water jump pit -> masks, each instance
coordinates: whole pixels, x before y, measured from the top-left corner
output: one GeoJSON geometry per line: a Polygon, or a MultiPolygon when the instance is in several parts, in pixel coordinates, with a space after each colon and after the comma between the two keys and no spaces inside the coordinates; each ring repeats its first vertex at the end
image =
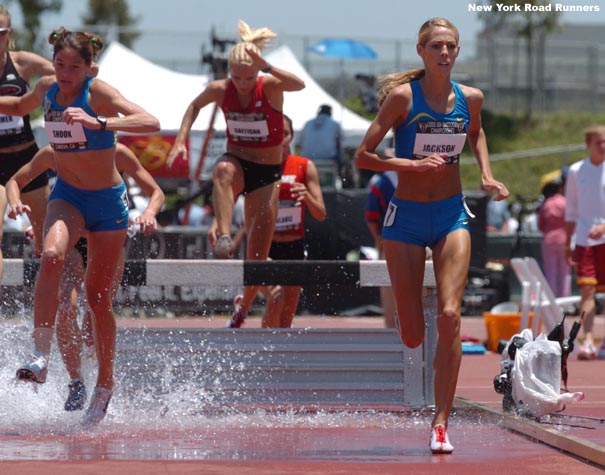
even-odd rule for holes
{"type": "MultiPolygon", "coordinates": [[[[457,451],[451,456],[432,456],[428,449],[428,434],[432,413],[431,406],[417,407],[392,403],[397,391],[405,392],[395,371],[376,372],[370,365],[365,373],[350,361],[367,358],[367,354],[349,355],[346,363],[316,371],[320,358],[313,349],[304,353],[297,331],[271,339],[271,333],[259,330],[205,330],[193,332],[170,328],[163,331],[119,329],[116,363],[116,387],[106,418],[93,430],[83,430],[80,425],[81,411],[70,413],[63,410],[69,380],[55,347],[46,384],[38,386],[14,381],[15,367],[29,355],[31,324],[5,322],[0,351],[0,421],[0,464],[50,462],[61,472],[77,463],[124,462],[137,461],[153,465],[162,462],[203,462],[207,464],[262,464],[255,473],[314,473],[309,467],[317,465],[317,473],[400,473],[402,463],[417,473],[433,473],[435,463],[447,464],[448,473],[479,473],[520,464],[529,468],[538,454],[541,466],[571,462],[576,473],[593,473],[594,468],[539,443],[529,443],[526,437],[509,431],[499,416],[465,406],[454,409],[449,432],[457,451]],[[286,371],[287,358],[277,342],[284,338],[291,339],[292,350],[302,366],[286,371]],[[348,380],[354,370],[357,388],[334,381],[335,368],[348,380]],[[306,392],[295,389],[311,374],[315,383],[306,392]],[[252,342],[262,337],[266,346],[260,349],[252,342]],[[282,372],[266,371],[278,361],[282,372]],[[268,471],[267,462],[283,468],[268,471]],[[326,463],[341,468],[326,472],[326,463]]],[[[343,358],[343,340],[354,341],[357,332],[342,331],[330,344],[320,344],[334,350],[330,358],[343,358]]],[[[377,343],[386,350],[376,356],[376,365],[388,367],[390,332],[382,331],[369,337],[387,339],[377,343]]],[[[94,385],[95,358],[84,357],[83,369],[88,389],[94,385]]],[[[228,469],[211,473],[231,473],[228,469]]]]}

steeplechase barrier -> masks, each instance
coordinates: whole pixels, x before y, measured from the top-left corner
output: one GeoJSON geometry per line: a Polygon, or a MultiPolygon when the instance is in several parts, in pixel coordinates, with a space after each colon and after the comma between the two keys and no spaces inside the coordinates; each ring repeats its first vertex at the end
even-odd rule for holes
{"type": "MultiPolygon", "coordinates": [[[[190,259],[143,259],[126,261],[122,285],[141,286],[173,285],[202,286],[291,285],[305,285],[323,283],[351,285],[361,287],[373,287],[390,286],[386,263],[382,261],[339,261],[331,260],[307,261],[287,260],[273,261],[190,259]]],[[[39,266],[39,261],[34,259],[5,259],[3,285],[14,286],[33,285],[39,266]]],[[[423,287],[435,287],[435,280],[432,262],[427,260],[423,287]]]]}
{"type": "MultiPolygon", "coordinates": [[[[423,291],[426,328],[424,344],[414,349],[405,347],[394,329],[281,329],[277,330],[257,329],[122,329],[118,338],[117,358],[121,367],[145,377],[125,378],[123,383],[132,391],[157,389],[163,386],[157,384],[158,375],[169,379],[172,386],[196,380],[201,399],[213,404],[230,403],[235,397],[240,404],[343,406],[373,406],[377,407],[400,406],[424,407],[434,405],[433,362],[437,338],[436,321],[437,308],[434,271],[431,260],[426,262],[423,291]]],[[[390,285],[385,261],[270,261],[159,259],[126,261],[123,284],[130,286],[214,286],[279,285],[341,284],[356,287],[377,287],[390,285]]],[[[39,266],[37,260],[4,259],[4,286],[32,286],[39,266]]]]}

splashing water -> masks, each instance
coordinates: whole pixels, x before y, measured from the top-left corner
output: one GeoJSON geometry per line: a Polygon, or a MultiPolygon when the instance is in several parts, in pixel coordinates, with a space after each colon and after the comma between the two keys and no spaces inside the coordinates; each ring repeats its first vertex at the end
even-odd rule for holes
{"type": "MultiPolygon", "coordinates": [[[[263,392],[263,384],[270,382],[260,375],[256,384],[240,375],[256,371],[260,359],[253,351],[241,351],[245,345],[218,340],[208,341],[207,336],[178,330],[163,332],[119,331],[115,370],[116,385],[106,418],[94,430],[84,431],[80,423],[84,411],[67,412],[63,410],[69,378],[54,343],[47,382],[41,385],[15,381],[15,369],[29,357],[32,347],[30,321],[4,321],[0,342],[0,460],[85,460],[89,459],[238,460],[329,458],[329,450],[337,450],[339,459],[366,460],[370,457],[395,460],[402,455],[397,438],[412,433],[424,442],[431,414],[427,411],[409,414],[368,409],[336,411],[314,407],[308,413],[299,408],[276,411],[271,408],[271,395],[263,392]],[[339,442],[343,431],[353,434],[351,439],[339,442]],[[389,441],[377,442],[386,429],[389,441]],[[246,410],[237,409],[238,404],[249,404],[246,410]]],[[[90,395],[96,378],[96,361],[83,357],[83,376],[90,395]]],[[[265,360],[272,358],[272,346],[267,344],[265,360]]],[[[473,433],[468,421],[466,430],[473,433]]]]}
{"type": "MultiPolygon", "coordinates": [[[[115,369],[115,389],[106,418],[102,423],[104,431],[136,434],[140,430],[173,430],[194,432],[213,425],[263,427],[329,427],[345,425],[383,427],[392,425],[398,417],[394,415],[353,411],[341,414],[315,409],[307,415],[295,410],[276,412],[269,410],[230,410],[229,401],[252,405],[257,401],[249,399],[245,390],[258,389],[256,396],[268,400],[261,387],[254,388],[252,383],[239,380],[241,373],[254,371],[255,352],[243,352],[239,358],[232,359],[229,354],[217,351],[211,342],[199,340],[176,331],[166,333],[161,348],[153,348],[153,342],[144,336],[144,332],[119,332],[115,369]],[[205,351],[199,351],[199,344],[205,344],[205,351]]],[[[46,383],[41,385],[16,381],[15,374],[17,367],[29,358],[32,348],[30,322],[3,322],[3,331],[0,337],[0,415],[3,434],[39,435],[50,434],[81,434],[80,423],[82,411],[67,412],[63,410],[69,379],[54,341],[49,366],[49,372],[46,383]]],[[[96,362],[84,353],[82,374],[90,396],[96,377],[96,362]]],[[[273,347],[269,344],[264,350],[270,355],[273,347]]]]}

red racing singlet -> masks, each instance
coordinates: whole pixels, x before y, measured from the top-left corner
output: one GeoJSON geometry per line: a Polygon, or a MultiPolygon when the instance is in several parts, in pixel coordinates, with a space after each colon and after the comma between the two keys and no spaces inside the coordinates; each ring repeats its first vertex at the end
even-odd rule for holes
{"type": "Polygon", "coordinates": [[[309,159],[302,157],[293,155],[289,155],[282,167],[282,176],[279,197],[279,205],[277,221],[274,233],[286,235],[290,236],[295,235],[304,238],[304,219],[306,206],[305,202],[298,202],[291,196],[291,188],[293,183],[305,183],[308,163],[309,159]]]}
{"type": "Polygon", "coordinates": [[[232,81],[228,80],[227,88],[221,106],[225,117],[227,128],[227,139],[229,144],[253,148],[266,148],[280,145],[283,140],[283,112],[275,110],[269,103],[263,91],[263,76],[258,76],[257,84],[247,108],[243,108],[239,103],[236,89],[232,81]]]}

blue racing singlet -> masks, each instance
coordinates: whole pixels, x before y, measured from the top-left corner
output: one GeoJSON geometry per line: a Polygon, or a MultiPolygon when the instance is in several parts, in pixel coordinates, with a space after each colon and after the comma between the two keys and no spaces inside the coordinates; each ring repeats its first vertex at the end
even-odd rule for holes
{"type": "MultiPolygon", "coordinates": [[[[87,150],[100,150],[114,147],[116,143],[116,133],[113,131],[88,129],[81,124],[67,124],[62,119],[62,115],[66,108],[56,103],[56,95],[59,89],[56,81],[48,91],[44,99],[43,104],[45,127],[50,143],[54,150],[64,152],[77,152],[87,150]]],[[[80,108],[93,117],[98,116],[91,108],[88,101],[90,85],[94,77],[88,77],[75,101],[69,106],[80,108]]]]}
{"type": "Polygon", "coordinates": [[[452,81],[452,85],[456,98],[455,106],[452,111],[445,114],[437,113],[430,109],[425,100],[419,81],[412,81],[410,85],[412,92],[412,103],[406,120],[395,129],[395,153],[398,158],[421,159],[434,154],[442,154],[447,155],[446,162],[450,164],[458,163],[463,148],[466,140],[466,134],[470,120],[470,114],[466,100],[459,85],[452,81]]]}

